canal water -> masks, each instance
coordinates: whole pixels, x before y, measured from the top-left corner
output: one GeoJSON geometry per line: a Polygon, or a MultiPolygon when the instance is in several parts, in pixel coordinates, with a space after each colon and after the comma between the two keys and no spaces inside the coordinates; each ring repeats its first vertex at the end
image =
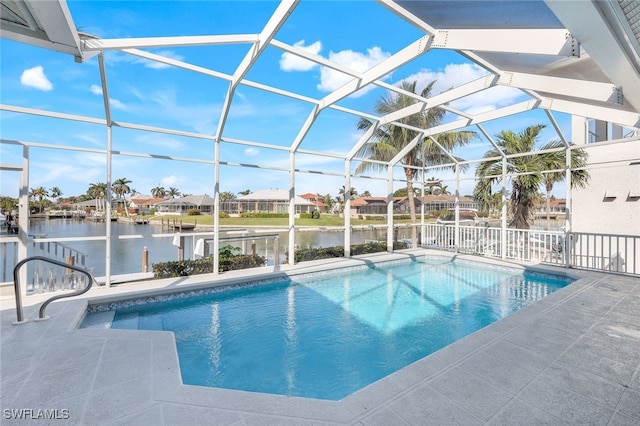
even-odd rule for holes
{"type": "MultiPolygon", "coordinates": [[[[179,247],[174,244],[174,234],[166,228],[156,224],[138,225],[127,223],[111,222],[111,255],[110,262],[112,275],[126,274],[142,272],[142,253],[146,246],[148,252],[150,272],[152,264],[172,260],[178,260],[179,247]]],[[[106,223],[86,220],[68,219],[31,219],[29,234],[37,237],[60,238],[104,237],[106,230],[106,223]]],[[[95,277],[105,276],[106,243],[103,239],[91,241],[64,241],[60,243],[74,250],[86,254],[85,266],[91,269],[95,277]]],[[[324,231],[309,231],[296,233],[295,246],[302,248],[340,246],[344,244],[344,232],[324,231]]],[[[273,240],[256,235],[254,239],[245,242],[235,241],[221,241],[220,246],[228,244],[249,251],[254,243],[257,254],[264,256],[273,264],[273,240]]],[[[1,255],[3,259],[0,265],[0,282],[12,281],[12,273],[15,262],[15,244],[0,244],[1,255]]],[[[195,247],[198,239],[211,239],[212,236],[195,235],[188,230],[181,233],[184,237],[184,259],[193,259],[195,247]]],[[[381,230],[353,231],[351,239],[353,244],[363,243],[367,240],[386,240],[386,233],[381,230]]],[[[288,237],[286,231],[279,234],[279,250],[280,262],[285,261],[288,248],[288,237]]],[[[40,255],[54,257],[41,251],[44,244],[29,244],[29,256],[40,255]]],[[[234,233],[230,238],[241,235],[234,233]]],[[[48,249],[53,250],[51,243],[48,249]]],[[[81,261],[76,259],[76,265],[81,261]]]]}

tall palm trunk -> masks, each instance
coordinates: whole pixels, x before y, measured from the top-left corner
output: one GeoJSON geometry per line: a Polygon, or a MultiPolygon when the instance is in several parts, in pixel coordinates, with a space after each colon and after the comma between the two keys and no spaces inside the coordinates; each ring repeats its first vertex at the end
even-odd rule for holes
{"type": "Polygon", "coordinates": [[[514,227],[518,229],[530,229],[529,221],[530,222],[531,213],[530,209],[532,204],[531,199],[531,195],[523,185],[518,181],[514,181],[513,184],[511,199],[512,218],[509,227],[514,227]]]}
{"type": "Polygon", "coordinates": [[[551,214],[550,202],[551,192],[553,188],[553,183],[547,182],[545,186],[546,188],[546,217],[547,231],[551,230],[550,229],[550,212],[551,214]]]}

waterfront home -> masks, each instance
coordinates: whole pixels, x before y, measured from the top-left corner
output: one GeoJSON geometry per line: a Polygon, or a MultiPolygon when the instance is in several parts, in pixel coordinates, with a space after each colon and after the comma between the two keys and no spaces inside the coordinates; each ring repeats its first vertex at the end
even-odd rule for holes
{"type": "Polygon", "coordinates": [[[191,196],[187,196],[176,199],[163,200],[154,204],[155,212],[156,215],[165,215],[174,214],[181,215],[186,214],[191,210],[197,209],[202,214],[213,214],[215,202],[213,198],[205,194],[203,195],[191,196]]]}
{"type": "MultiPolygon", "coordinates": [[[[257,213],[287,213],[289,206],[289,191],[282,189],[263,189],[238,198],[239,213],[246,213],[250,212],[257,213]]],[[[310,213],[316,209],[316,205],[310,201],[299,196],[294,196],[295,210],[295,214],[298,215],[303,212],[310,213]]]]}
{"type": "MultiPolygon", "coordinates": [[[[354,218],[361,216],[381,215],[385,216],[387,213],[387,197],[360,197],[350,202],[350,215],[354,218]]],[[[440,195],[425,195],[423,201],[425,205],[425,212],[435,211],[439,211],[444,209],[452,211],[455,209],[455,196],[442,194],[440,195]]],[[[409,202],[408,197],[393,197],[393,211],[394,215],[406,215],[410,214],[409,202]]],[[[459,197],[459,205],[461,209],[474,210],[478,210],[478,203],[475,201],[466,197],[459,197]]],[[[420,209],[421,198],[416,195],[415,200],[416,210],[420,209]]]]}
{"type": "MultiPolygon", "coordinates": [[[[551,200],[549,203],[549,217],[553,219],[562,219],[565,217],[566,209],[566,199],[558,199],[556,200],[551,200]]],[[[536,218],[547,218],[547,205],[546,201],[536,205],[535,212],[536,218]]]]}
{"type": "MultiPolygon", "coordinates": [[[[442,194],[438,195],[425,195],[423,200],[425,207],[425,212],[445,210],[453,211],[455,208],[455,196],[448,194],[442,194]]],[[[459,207],[460,209],[471,210],[478,210],[479,206],[477,202],[467,197],[462,196],[458,198],[459,207]]],[[[419,197],[417,197],[418,201],[419,197]]]]}
{"type": "Polygon", "coordinates": [[[304,199],[309,201],[315,205],[315,209],[319,211],[321,213],[325,213],[328,211],[329,205],[324,202],[323,197],[313,193],[306,193],[299,196],[304,199]]]}
{"type": "Polygon", "coordinates": [[[128,205],[131,213],[143,214],[147,215],[150,214],[152,209],[155,211],[155,205],[168,199],[161,197],[158,198],[149,196],[138,195],[130,198],[128,205]]]}

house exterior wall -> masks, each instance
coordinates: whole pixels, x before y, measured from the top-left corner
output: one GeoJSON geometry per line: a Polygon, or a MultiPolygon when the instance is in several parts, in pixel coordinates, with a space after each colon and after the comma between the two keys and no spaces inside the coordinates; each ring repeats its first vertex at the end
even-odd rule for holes
{"type": "MultiPolygon", "coordinates": [[[[640,162],[640,140],[620,144],[588,147],[590,180],[587,188],[573,188],[569,209],[571,213],[571,228],[573,232],[612,235],[632,235],[638,238],[595,237],[584,234],[577,237],[573,244],[577,251],[583,254],[576,262],[583,261],[594,267],[610,271],[615,265],[599,264],[604,256],[593,256],[588,253],[603,253],[607,263],[609,258],[625,252],[626,259],[622,259],[629,269],[635,260],[635,267],[640,268],[640,251],[637,247],[633,249],[640,237],[640,162]]],[[[581,128],[578,120],[578,134],[581,128]]]]}
{"type": "Polygon", "coordinates": [[[572,230],[578,232],[585,232],[615,234],[627,234],[640,235],[640,196],[632,196],[640,194],[640,164],[629,164],[640,159],[640,142],[636,141],[620,144],[586,148],[589,155],[589,167],[590,180],[587,188],[573,188],[572,193],[572,230]],[[619,160],[621,157],[628,160],[619,160]]]}

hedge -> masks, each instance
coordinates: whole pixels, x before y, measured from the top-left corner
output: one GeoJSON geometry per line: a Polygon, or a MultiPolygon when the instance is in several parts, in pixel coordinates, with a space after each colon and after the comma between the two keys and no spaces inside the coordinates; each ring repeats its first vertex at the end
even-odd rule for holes
{"type": "Polygon", "coordinates": [[[241,214],[240,212],[240,217],[247,218],[288,218],[288,213],[271,213],[251,212],[242,212],[241,214]]]}
{"type": "MultiPolygon", "coordinates": [[[[306,261],[330,258],[344,257],[344,246],[334,246],[332,247],[324,247],[295,250],[294,259],[295,263],[306,261]]],[[[386,242],[374,242],[365,244],[351,245],[351,255],[358,255],[372,253],[383,252],[387,250],[386,242]]],[[[393,249],[396,250],[404,249],[408,248],[408,243],[396,241],[393,244],[393,249]]]]}
{"type": "MultiPolygon", "coordinates": [[[[172,261],[155,263],[152,266],[155,278],[166,278],[195,275],[200,274],[213,273],[213,258],[210,256],[204,258],[193,260],[172,261]]],[[[239,248],[230,246],[225,246],[220,248],[219,268],[219,272],[252,268],[262,266],[266,263],[265,257],[257,255],[236,255],[232,252],[241,250],[239,248]]]]}

